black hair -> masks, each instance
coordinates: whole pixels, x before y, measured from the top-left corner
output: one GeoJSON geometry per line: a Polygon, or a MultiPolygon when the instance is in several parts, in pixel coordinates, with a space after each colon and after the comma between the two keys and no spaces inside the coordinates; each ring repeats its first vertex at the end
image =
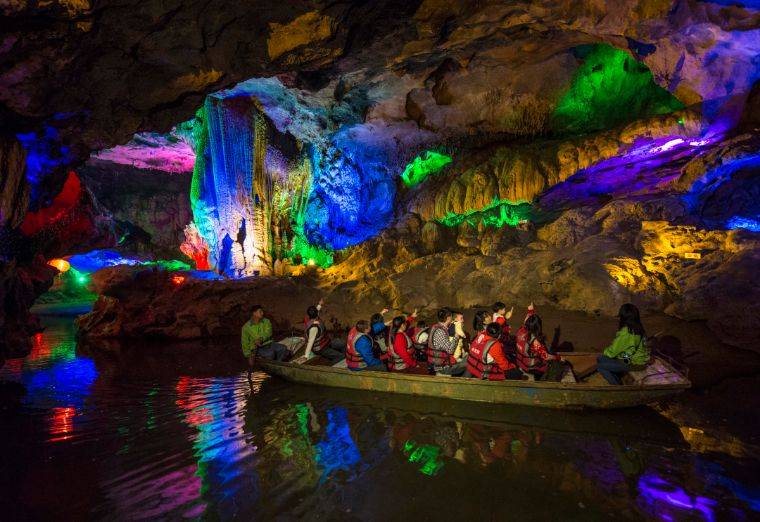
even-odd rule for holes
{"type": "Polygon", "coordinates": [[[647,335],[641,322],[639,310],[636,306],[630,303],[626,303],[621,306],[618,313],[619,321],[619,329],[626,327],[630,333],[644,337],[647,335]]]}
{"type": "Polygon", "coordinates": [[[416,323],[416,327],[421,330],[427,328],[427,322],[423,320],[418,320],[416,323]]]}
{"type": "Polygon", "coordinates": [[[490,337],[497,338],[501,335],[502,330],[502,326],[498,323],[494,322],[490,322],[486,327],[486,332],[490,337]]]}
{"type": "Polygon", "coordinates": [[[356,326],[357,330],[363,333],[368,329],[369,325],[369,324],[366,320],[362,319],[362,320],[357,321],[356,326]]]}
{"type": "Polygon", "coordinates": [[[393,318],[392,322],[388,331],[388,338],[387,343],[389,347],[392,344],[398,331],[402,325],[406,322],[406,318],[403,316],[398,316],[393,318]]]}
{"type": "Polygon", "coordinates": [[[253,305],[251,309],[251,315],[252,315],[263,308],[262,305],[256,304],[257,305],[253,305]]]}
{"type": "Polygon", "coordinates": [[[538,315],[534,314],[529,317],[525,322],[525,326],[529,333],[535,338],[540,338],[542,335],[542,320],[538,315]]]}
{"type": "Polygon", "coordinates": [[[498,301],[493,304],[492,309],[493,312],[497,312],[502,309],[504,309],[506,308],[506,304],[502,302],[498,301]]]}
{"type": "Polygon", "coordinates": [[[485,329],[486,326],[489,319],[490,313],[485,310],[477,311],[473,320],[473,328],[475,332],[479,332],[485,329]]]}
{"type": "Polygon", "coordinates": [[[319,317],[319,311],[316,306],[310,306],[307,310],[307,316],[311,319],[315,319],[319,317]]]}
{"type": "Polygon", "coordinates": [[[383,322],[383,315],[379,313],[376,313],[372,315],[370,320],[370,324],[378,323],[379,322],[383,322]]]}
{"type": "Polygon", "coordinates": [[[450,309],[446,308],[443,308],[438,311],[437,316],[438,320],[441,322],[447,321],[446,320],[453,315],[450,309]]]}

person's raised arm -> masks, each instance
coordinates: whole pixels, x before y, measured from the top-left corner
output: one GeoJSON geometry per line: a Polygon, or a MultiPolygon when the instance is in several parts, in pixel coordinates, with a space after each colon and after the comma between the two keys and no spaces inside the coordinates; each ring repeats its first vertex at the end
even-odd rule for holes
{"type": "Polygon", "coordinates": [[[318,328],[316,326],[312,326],[308,329],[307,336],[307,341],[305,353],[305,358],[310,359],[313,355],[313,346],[316,339],[317,333],[318,328]]]}

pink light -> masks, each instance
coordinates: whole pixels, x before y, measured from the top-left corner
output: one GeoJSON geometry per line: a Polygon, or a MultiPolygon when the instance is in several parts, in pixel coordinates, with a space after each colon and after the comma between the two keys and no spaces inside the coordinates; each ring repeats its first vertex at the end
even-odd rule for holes
{"type": "Polygon", "coordinates": [[[93,159],[108,161],[119,164],[131,165],[137,168],[159,170],[176,173],[192,172],[195,164],[195,154],[189,144],[184,141],[175,139],[169,140],[166,136],[146,133],[136,135],[129,143],[100,151],[92,155],[93,159]]]}

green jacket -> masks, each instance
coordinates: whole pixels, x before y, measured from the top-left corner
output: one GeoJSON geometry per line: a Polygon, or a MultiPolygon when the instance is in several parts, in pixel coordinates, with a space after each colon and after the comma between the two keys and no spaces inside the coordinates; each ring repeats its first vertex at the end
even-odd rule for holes
{"type": "Polygon", "coordinates": [[[251,353],[255,351],[257,343],[264,345],[272,342],[272,326],[270,321],[266,318],[262,318],[256,325],[250,320],[245,323],[242,329],[241,340],[242,351],[245,357],[249,357],[251,353]]]}
{"type": "Polygon", "coordinates": [[[639,335],[631,333],[627,327],[622,327],[617,333],[611,345],[604,350],[604,355],[613,358],[622,358],[626,353],[630,359],[631,364],[636,366],[648,364],[650,356],[649,350],[644,339],[639,335]]]}

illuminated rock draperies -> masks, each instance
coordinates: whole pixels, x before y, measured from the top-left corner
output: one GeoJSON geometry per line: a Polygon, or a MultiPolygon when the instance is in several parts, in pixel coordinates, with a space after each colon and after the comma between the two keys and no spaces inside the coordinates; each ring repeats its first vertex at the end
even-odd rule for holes
{"type": "Polygon", "coordinates": [[[216,95],[207,97],[204,107],[196,121],[202,128],[194,131],[197,159],[191,191],[195,224],[208,245],[210,262],[222,273],[235,277],[269,272],[272,266],[270,232],[270,218],[271,180],[265,165],[267,128],[263,118],[250,97],[244,96],[225,97],[216,95]]]}

